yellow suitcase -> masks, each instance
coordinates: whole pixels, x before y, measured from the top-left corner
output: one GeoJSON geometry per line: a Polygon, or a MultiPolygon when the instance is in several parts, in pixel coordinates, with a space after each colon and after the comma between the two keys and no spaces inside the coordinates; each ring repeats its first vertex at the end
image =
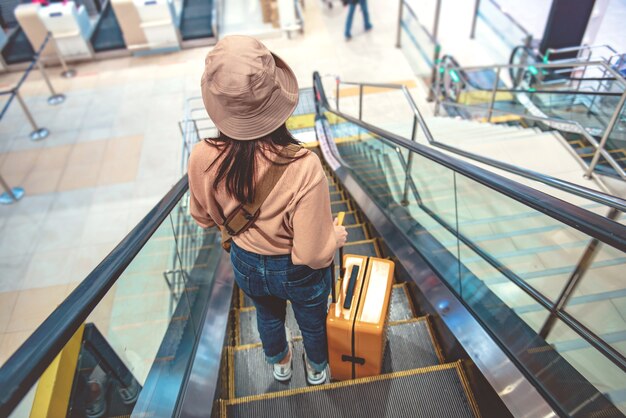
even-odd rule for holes
{"type": "Polygon", "coordinates": [[[394,263],[384,259],[354,255],[345,255],[342,260],[345,271],[344,277],[338,281],[338,286],[333,285],[333,299],[327,315],[327,333],[330,371],[332,379],[341,380],[377,375],[381,373],[384,351],[386,343],[386,330],[390,299],[393,283],[394,263]]]}

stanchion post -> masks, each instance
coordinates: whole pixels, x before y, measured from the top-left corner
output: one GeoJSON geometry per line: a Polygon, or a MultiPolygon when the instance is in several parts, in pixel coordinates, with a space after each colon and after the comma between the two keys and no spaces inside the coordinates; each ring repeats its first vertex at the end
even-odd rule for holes
{"type": "Polygon", "coordinates": [[[0,184],[5,191],[0,196],[0,204],[5,204],[5,205],[14,203],[21,199],[24,195],[24,189],[20,187],[16,187],[12,188],[8,185],[2,176],[0,174],[0,184]]]}
{"type": "Polygon", "coordinates": [[[54,45],[57,57],[63,69],[62,73],[60,74],[65,78],[71,78],[75,76],[77,71],[73,69],[69,69],[61,53],[56,40],[52,35],[51,32],[49,36],[50,36],[54,45]]]}
{"type": "Polygon", "coordinates": [[[45,128],[40,128],[36,123],[26,104],[17,89],[14,93],[28,120],[33,130],[29,135],[31,140],[36,141],[41,140],[45,138],[49,135],[49,131],[45,128]]]}
{"type": "Polygon", "coordinates": [[[51,105],[57,105],[63,103],[65,100],[66,96],[62,94],[57,93],[54,89],[46,72],[44,67],[39,59],[37,58],[36,64],[51,94],[47,101],[51,105]]]}

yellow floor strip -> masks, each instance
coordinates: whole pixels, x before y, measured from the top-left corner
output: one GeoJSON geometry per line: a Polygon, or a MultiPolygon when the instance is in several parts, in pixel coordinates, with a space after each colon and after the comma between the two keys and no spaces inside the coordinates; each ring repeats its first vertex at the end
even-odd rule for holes
{"type": "MultiPolygon", "coordinates": [[[[400,92],[400,90],[388,88],[364,86],[363,91],[363,95],[370,94],[385,93],[387,92],[396,91],[400,92]]],[[[359,96],[359,89],[358,85],[353,87],[348,87],[340,89],[340,98],[355,96],[359,96]]],[[[417,84],[415,80],[409,79],[411,80],[403,80],[391,82],[388,84],[394,84],[403,85],[408,88],[415,88],[417,84]]]]}
{"type": "MultiPolygon", "coordinates": [[[[464,91],[460,93],[457,103],[472,105],[473,104],[482,104],[491,102],[493,94],[491,91],[483,90],[485,91],[480,90],[476,91],[464,91]]],[[[514,97],[511,93],[505,92],[497,92],[495,96],[495,101],[513,101],[514,97]]]]}
{"type": "Polygon", "coordinates": [[[489,122],[487,117],[485,117],[478,120],[482,123],[490,123],[495,124],[521,121],[524,119],[523,118],[517,115],[502,115],[498,116],[492,116],[490,121],[489,122]]]}
{"type": "Polygon", "coordinates": [[[66,416],[68,407],[83,336],[84,328],[82,324],[65,346],[42,375],[37,386],[35,396],[30,414],[30,418],[53,418],[66,416]]]}
{"type": "Polygon", "coordinates": [[[286,125],[288,130],[297,130],[302,129],[311,128],[315,126],[315,115],[315,113],[308,114],[296,115],[292,116],[286,121],[286,125]]]}

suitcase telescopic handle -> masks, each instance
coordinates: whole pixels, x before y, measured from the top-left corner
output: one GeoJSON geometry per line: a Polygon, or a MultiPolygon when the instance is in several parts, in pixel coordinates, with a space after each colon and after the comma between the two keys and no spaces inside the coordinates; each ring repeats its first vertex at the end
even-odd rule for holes
{"type": "Polygon", "coordinates": [[[356,282],[359,274],[360,269],[358,265],[353,265],[351,271],[350,278],[348,284],[346,295],[343,306],[344,309],[351,309],[352,302],[354,295],[354,291],[356,286],[356,282]]]}
{"type": "MultiPolygon", "coordinates": [[[[334,261],[331,265],[332,283],[331,296],[332,294],[332,303],[337,303],[337,294],[336,285],[337,281],[335,275],[334,261]]],[[[339,247],[339,277],[340,277],[339,281],[341,282],[343,266],[343,247],[339,247]]],[[[345,212],[338,212],[337,219],[337,225],[342,225],[345,217],[345,212]]]]}

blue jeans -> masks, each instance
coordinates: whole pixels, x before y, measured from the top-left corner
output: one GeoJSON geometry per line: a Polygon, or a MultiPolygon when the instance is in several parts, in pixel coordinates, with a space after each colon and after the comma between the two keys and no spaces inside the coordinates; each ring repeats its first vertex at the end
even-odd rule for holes
{"type": "Polygon", "coordinates": [[[304,346],[309,364],[317,371],[322,371],[326,368],[328,359],[327,350],[326,317],[332,278],[330,267],[318,270],[302,265],[294,265],[291,261],[291,255],[265,256],[249,252],[237,246],[233,242],[230,254],[237,284],[252,300],[256,308],[258,329],[267,361],[273,365],[283,359],[288,352],[288,347],[285,332],[286,300],[290,301],[299,327],[303,337],[304,346]]]}
{"type": "MultiPolygon", "coordinates": [[[[350,3],[349,6],[345,29],[345,37],[347,38],[351,37],[351,30],[354,14],[356,8],[356,4],[350,3]]],[[[363,15],[365,30],[368,30],[372,28],[369,18],[369,16],[367,4],[367,0],[359,0],[359,4],[361,8],[363,15]]]]}

